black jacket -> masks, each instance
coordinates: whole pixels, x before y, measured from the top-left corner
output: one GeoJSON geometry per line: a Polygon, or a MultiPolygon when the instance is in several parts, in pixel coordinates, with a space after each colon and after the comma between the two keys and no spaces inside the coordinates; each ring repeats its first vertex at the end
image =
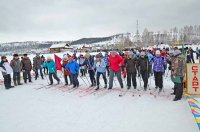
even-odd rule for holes
{"type": "Polygon", "coordinates": [[[130,58],[127,58],[124,60],[124,64],[126,68],[126,72],[129,73],[133,73],[137,74],[137,70],[138,62],[135,58],[131,59],[130,58]]]}

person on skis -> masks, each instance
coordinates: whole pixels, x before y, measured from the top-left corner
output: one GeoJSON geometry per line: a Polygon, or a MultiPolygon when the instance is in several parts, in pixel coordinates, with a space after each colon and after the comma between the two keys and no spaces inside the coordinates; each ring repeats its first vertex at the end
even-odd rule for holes
{"type": "Polygon", "coordinates": [[[78,88],[79,86],[78,76],[79,70],[79,64],[76,62],[77,61],[72,58],[74,57],[69,56],[68,60],[68,64],[65,66],[65,70],[70,70],[71,75],[73,84],[73,88],[78,88]]]}
{"type": "Polygon", "coordinates": [[[140,54],[140,57],[138,61],[139,72],[140,76],[138,77],[142,77],[142,79],[144,83],[144,91],[146,91],[147,90],[148,80],[150,72],[150,66],[148,58],[143,50],[140,54]]]}
{"type": "Polygon", "coordinates": [[[128,56],[124,61],[124,63],[126,70],[125,70],[127,74],[127,89],[130,89],[131,87],[131,82],[132,80],[132,84],[135,90],[137,86],[136,78],[137,72],[137,61],[135,57],[134,56],[133,52],[131,51],[128,52],[128,56]]]}
{"type": "Polygon", "coordinates": [[[96,55],[96,60],[94,65],[96,69],[97,73],[96,74],[97,86],[95,90],[99,90],[100,81],[99,83],[100,74],[101,75],[102,75],[104,82],[105,85],[104,88],[107,88],[107,84],[106,71],[106,64],[102,58],[101,60],[101,55],[99,54],[96,55]]]}
{"type": "Polygon", "coordinates": [[[38,76],[39,76],[38,71],[40,72],[40,75],[42,79],[44,79],[42,69],[43,61],[39,54],[37,52],[36,57],[33,58],[33,69],[35,72],[35,80],[37,80],[38,76]]]}
{"type": "Polygon", "coordinates": [[[72,78],[70,72],[70,70],[65,70],[65,67],[68,63],[68,56],[66,55],[63,56],[62,66],[64,69],[64,77],[65,85],[70,85],[68,84],[72,85],[73,83],[72,78]],[[69,84],[68,79],[69,77],[70,82],[69,84]]]}
{"type": "Polygon", "coordinates": [[[94,65],[94,58],[88,53],[86,53],[85,56],[85,61],[83,62],[84,63],[79,66],[85,66],[88,68],[88,72],[90,77],[91,84],[92,83],[90,87],[92,87],[96,86],[95,72],[94,65]]]}
{"type": "Polygon", "coordinates": [[[48,56],[47,59],[47,63],[45,63],[44,62],[43,67],[47,67],[48,68],[49,76],[50,84],[48,85],[53,85],[53,77],[56,81],[57,79],[57,84],[61,83],[60,82],[60,80],[57,75],[57,71],[55,62],[54,62],[50,56],[48,56]]]}
{"type": "Polygon", "coordinates": [[[157,50],[155,54],[157,55],[154,57],[153,66],[153,68],[155,80],[155,84],[156,88],[155,86],[156,89],[159,88],[159,92],[161,92],[163,88],[163,76],[165,69],[165,68],[167,64],[165,58],[161,56],[160,50],[157,50]]]}
{"type": "Polygon", "coordinates": [[[111,51],[110,55],[111,54],[109,58],[110,62],[110,68],[109,83],[109,88],[107,89],[112,89],[113,85],[114,76],[116,75],[121,88],[123,88],[123,84],[121,76],[121,65],[122,61],[123,61],[121,56],[116,53],[118,52],[114,51],[111,51]]]}

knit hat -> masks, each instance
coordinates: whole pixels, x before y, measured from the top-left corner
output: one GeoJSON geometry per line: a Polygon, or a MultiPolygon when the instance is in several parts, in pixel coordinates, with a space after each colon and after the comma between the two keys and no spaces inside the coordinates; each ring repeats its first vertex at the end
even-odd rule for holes
{"type": "Polygon", "coordinates": [[[90,56],[89,52],[88,54],[87,52],[85,55],[85,58],[87,58],[87,60],[90,56]]]}
{"type": "Polygon", "coordinates": [[[140,54],[140,56],[145,56],[145,52],[142,51],[140,54]]]}
{"type": "Polygon", "coordinates": [[[63,59],[68,59],[68,57],[65,53],[65,55],[63,55],[63,59]]]}
{"type": "Polygon", "coordinates": [[[115,51],[111,51],[111,53],[109,54],[113,55],[117,55],[117,52],[115,51]]]}
{"type": "Polygon", "coordinates": [[[101,56],[102,55],[98,54],[97,53],[96,58],[100,58],[101,56]]]}
{"type": "Polygon", "coordinates": [[[128,54],[129,56],[133,56],[133,52],[131,51],[129,51],[128,54]]]}
{"type": "Polygon", "coordinates": [[[174,50],[171,49],[171,51],[170,49],[168,53],[170,54],[174,54],[174,50]]]}
{"type": "Polygon", "coordinates": [[[174,52],[174,56],[179,55],[177,54],[181,54],[181,51],[179,50],[175,50],[174,52]]]}
{"type": "Polygon", "coordinates": [[[47,58],[48,60],[52,59],[51,56],[48,56],[47,58]]]}
{"type": "Polygon", "coordinates": [[[161,55],[160,50],[156,50],[156,55],[160,55],[160,53],[161,55]]]}

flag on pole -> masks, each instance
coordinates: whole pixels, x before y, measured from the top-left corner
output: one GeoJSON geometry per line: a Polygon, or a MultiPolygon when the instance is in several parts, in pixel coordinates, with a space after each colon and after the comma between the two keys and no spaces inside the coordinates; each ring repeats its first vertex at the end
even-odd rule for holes
{"type": "Polygon", "coordinates": [[[61,58],[54,54],[55,61],[56,65],[56,69],[58,70],[62,70],[61,61],[63,60],[61,58]]]}

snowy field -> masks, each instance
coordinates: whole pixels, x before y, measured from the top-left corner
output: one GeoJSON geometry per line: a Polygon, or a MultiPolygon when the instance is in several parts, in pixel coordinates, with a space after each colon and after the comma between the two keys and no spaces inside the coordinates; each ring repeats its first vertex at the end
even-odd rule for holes
{"type": "MultiPolygon", "coordinates": [[[[1,78],[0,89],[0,132],[198,132],[199,130],[185,97],[181,101],[173,102],[172,100],[174,96],[169,94],[173,92],[172,90],[173,84],[169,77],[164,76],[164,92],[155,98],[155,96],[149,93],[154,89],[154,80],[152,76],[149,81],[149,88],[151,89],[146,92],[140,91],[133,91],[133,88],[122,97],[118,97],[121,90],[117,81],[115,81],[113,90],[100,90],[99,92],[93,93],[91,89],[87,89],[89,85],[86,78],[79,78],[80,84],[81,84],[78,90],[70,90],[70,86],[64,86],[63,84],[55,85],[52,87],[46,87],[48,81],[40,79],[36,80],[33,79],[33,83],[30,83],[19,86],[9,90],[5,90],[1,78]]],[[[137,78],[138,89],[140,89],[140,79],[137,78]]],[[[60,71],[58,75],[62,80],[64,82],[60,71]]],[[[101,76],[101,84],[103,88],[103,80],[101,76]]]]}
{"type": "MultiPolygon", "coordinates": [[[[141,132],[195,132],[199,131],[193,116],[187,103],[185,98],[177,102],[172,101],[173,96],[164,96],[171,93],[172,84],[169,79],[165,79],[165,93],[156,97],[150,95],[148,90],[146,93],[137,90],[132,97],[133,92],[128,92],[125,96],[121,97],[118,96],[120,91],[116,89],[111,91],[104,90],[91,94],[84,89],[88,88],[84,84],[79,77],[79,80],[82,84],[79,89],[73,91],[68,89],[70,87],[65,87],[61,84],[50,88],[46,87],[41,88],[43,86],[47,84],[46,80],[42,80],[40,79],[30,84],[19,86],[9,90],[5,90],[2,83],[0,89],[0,132],[64,132],[68,131],[73,132],[130,132],[134,131],[141,132]],[[141,97],[137,96],[141,93],[141,97]]],[[[149,87],[154,88],[153,84],[149,87]]],[[[114,85],[115,88],[119,87],[114,85]]],[[[85,77],[84,79],[87,83],[85,77]]],[[[153,78],[151,78],[152,82],[153,78]]],[[[139,86],[139,79],[138,84],[139,86]]]]}

